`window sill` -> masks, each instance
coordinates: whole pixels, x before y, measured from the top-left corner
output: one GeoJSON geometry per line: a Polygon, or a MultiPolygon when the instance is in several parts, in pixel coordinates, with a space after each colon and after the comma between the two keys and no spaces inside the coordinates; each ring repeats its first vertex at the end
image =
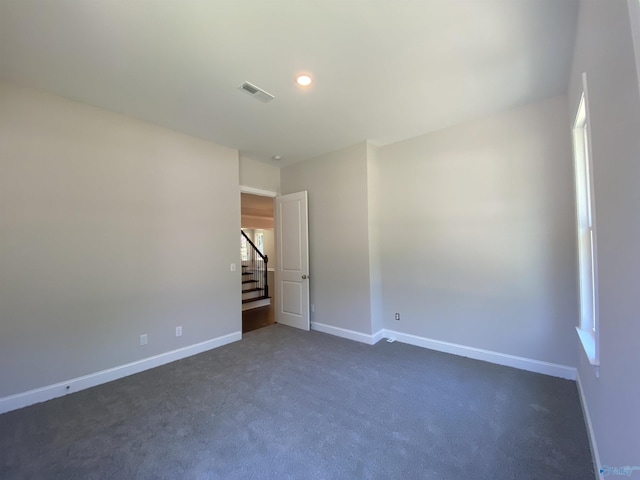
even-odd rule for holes
{"type": "Polygon", "coordinates": [[[575,328],[577,332],[581,343],[583,347],[590,364],[598,368],[600,364],[599,359],[596,353],[595,337],[593,332],[591,331],[584,330],[578,327],[575,328]]]}

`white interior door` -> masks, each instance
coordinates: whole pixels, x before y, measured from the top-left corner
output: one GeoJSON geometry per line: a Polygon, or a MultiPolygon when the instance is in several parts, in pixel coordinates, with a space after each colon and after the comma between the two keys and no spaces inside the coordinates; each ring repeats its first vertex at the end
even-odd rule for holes
{"type": "Polygon", "coordinates": [[[276,319],[278,323],[306,330],[310,330],[309,297],[308,223],[307,191],[276,197],[276,206],[275,210],[277,248],[276,275],[277,282],[276,319]]]}

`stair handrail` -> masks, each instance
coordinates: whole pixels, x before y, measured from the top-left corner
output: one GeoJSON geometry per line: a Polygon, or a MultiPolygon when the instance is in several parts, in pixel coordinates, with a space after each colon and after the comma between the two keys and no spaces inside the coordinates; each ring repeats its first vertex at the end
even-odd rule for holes
{"type": "Polygon", "coordinates": [[[245,232],[241,230],[241,233],[258,255],[264,260],[266,265],[268,262],[268,256],[261,253],[260,251],[251,240],[245,233],[245,232]]]}
{"type": "Polygon", "coordinates": [[[263,274],[264,284],[264,289],[263,293],[264,297],[269,297],[268,276],[267,271],[268,271],[267,267],[268,263],[268,256],[263,254],[260,251],[251,240],[245,233],[245,232],[241,230],[241,234],[246,240],[252,248],[262,259],[264,263],[264,270],[263,274]]]}

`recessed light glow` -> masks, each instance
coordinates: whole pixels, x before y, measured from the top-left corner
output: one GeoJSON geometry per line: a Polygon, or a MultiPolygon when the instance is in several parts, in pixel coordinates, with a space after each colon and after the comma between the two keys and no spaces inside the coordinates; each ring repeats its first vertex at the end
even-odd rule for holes
{"type": "Polygon", "coordinates": [[[295,80],[298,85],[304,87],[308,86],[312,83],[312,79],[310,75],[306,74],[300,74],[296,76],[295,80]]]}

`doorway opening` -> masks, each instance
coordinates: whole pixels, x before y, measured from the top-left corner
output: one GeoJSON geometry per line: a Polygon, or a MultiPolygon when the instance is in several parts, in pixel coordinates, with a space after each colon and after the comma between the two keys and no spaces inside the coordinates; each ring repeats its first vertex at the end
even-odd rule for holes
{"type": "Polygon", "coordinates": [[[240,248],[243,273],[242,290],[242,332],[246,333],[276,323],[274,302],[276,293],[275,268],[276,264],[276,244],[274,224],[274,196],[266,196],[241,192],[241,228],[244,235],[240,234],[240,248]]]}

